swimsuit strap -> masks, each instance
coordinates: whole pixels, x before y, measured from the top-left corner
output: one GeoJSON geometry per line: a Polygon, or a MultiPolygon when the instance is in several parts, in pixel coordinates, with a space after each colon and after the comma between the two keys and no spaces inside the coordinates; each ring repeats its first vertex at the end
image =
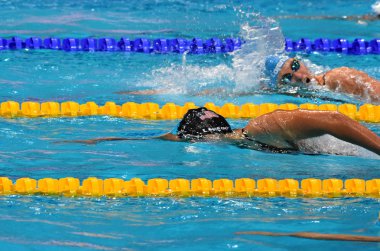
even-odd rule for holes
{"type": "Polygon", "coordinates": [[[326,82],[325,77],[326,73],[325,73],[322,78],[323,80],[323,85],[326,85],[326,82]]]}

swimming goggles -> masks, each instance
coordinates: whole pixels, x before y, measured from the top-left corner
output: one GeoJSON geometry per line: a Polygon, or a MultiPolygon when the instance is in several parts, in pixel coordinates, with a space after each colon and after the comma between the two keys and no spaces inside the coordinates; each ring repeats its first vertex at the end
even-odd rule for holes
{"type": "Polygon", "coordinates": [[[294,58],[292,62],[291,67],[292,73],[287,73],[282,76],[280,80],[280,83],[285,84],[290,84],[293,76],[294,72],[298,71],[300,68],[300,63],[297,58],[294,58]]]}

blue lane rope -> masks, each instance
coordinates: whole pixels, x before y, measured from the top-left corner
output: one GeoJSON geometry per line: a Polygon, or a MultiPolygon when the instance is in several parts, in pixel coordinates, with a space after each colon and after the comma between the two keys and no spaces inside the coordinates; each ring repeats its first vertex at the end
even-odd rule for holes
{"type": "Polygon", "coordinates": [[[229,38],[222,40],[218,38],[213,38],[203,41],[202,39],[196,38],[189,40],[180,38],[170,39],[159,39],[151,40],[144,38],[138,38],[134,40],[131,40],[127,38],[122,38],[119,40],[112,38],[102,38],[98,39],[94,38],[67,38],[63,39],[55,38],[47,38],[43,39],[36,37],[28,38],[24,40],[19,37],[13,37],[9,39],[0,38],[0,50],[41,49],[45,49],[71,51],[89,51],[93,52],[98,51],[117,51],[130,52],[153,53],[168,53],[172,52],[177,53],[182,53],[187,52],[195,54],[214,53],[224,53],[231,52],[240,48],[243,42],[240,38],[229,38]]]}
{"type": "Polygon", "coordinates": [[[335,52],[339,53],[356,55],[373,54],[380,54],[380,40],[379,38],[368,41],[360,38],[355,39],[352,42],[346,39],[341,38],[332,40],[324,38],[318,38],[313,41],[307,38],[302,38],[297,41],[287,38],[285,41],[285,50],[289,52],[293,52],[302,51],[308,53],[315,52],[313,51],[322,52],[335,52]]]}
{"type": "MultiPolygon", "coordinates": [[[[198,38],[194,38],[190,40],[181,38],[167,39],[159,39],[151,40],[144,38],[139,38],[132,40],[124,37],[118,40],[111,38],[68,38],[62,39],[53,37],[44,39],[37,37],[31,37],[24,40],[19,37],[13,37],[9,39],[0,38],[0,50],[40,49],[45,49],[69,51],[88,51],[92,52],[99,51],[117,51],[130,52],[153,53],[184,53],[186,52],[194,54],[219,53],[225,53],[232,52],[240,48],[245,41],[239,38],[228,38],[223,40],[218,38],[213,38],[205,40],[198,38]]],[[[356,55],[373,54],[380,54],[380,39],[373,39],[369,41],[359,38],[350,41],[342,38],[332,40],[325,38],[320,38],[313,40],[304,38],[294,41],[286,37],[285,42],[285,50],[288,52],[304,52],[308,53],[315,52],[320,52],[324,53],[331,52],[356,55]]]]}

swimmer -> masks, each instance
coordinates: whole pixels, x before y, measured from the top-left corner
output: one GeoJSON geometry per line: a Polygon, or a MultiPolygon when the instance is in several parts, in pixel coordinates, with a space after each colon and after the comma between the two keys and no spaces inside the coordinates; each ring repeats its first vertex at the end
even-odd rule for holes
{"type": "MultiPolygon", "coordinates": [[[[176,133],[169,133],[156,137],[156,139],[175,141],[223,141],[236,144],[236,145],[257,150],[266,150],[283,153],[288,152],[299,151],[298,143],[303,140],[328,134],[347,142],[360,146],[380,155],[380,137],[359,123],[338,112],[324,111],[292,110],[293,111],[277,110],[250,120],[244,128],[236,129],[232,130],[231,127],[224,117],[204,107],[194,109],[190,109],[184,116],[178,126],[176,133]]],[[[104,141],[123,140],[130,140],[130,138],[97,138],[99,139],[64,141],[69,142],[92,144],[104,141]]]]}
{"type": "MultiPolygon", "coordinates": [[[[319,75],[312,74],[305,64],[300,59],[294,58],[290,58],[284,55],[277,56],[271,55],[266,58],[265,63],[263,82],[263,89],[269,89],[281,91],[281,88],[288,86],[300,85],[308,88],[319,87],[327,88],[328,90],[354,96],[366,102],[376,104],[380,104],[380,81],[371,77],[366,73],[352,68],[344,67],[336,68],[319,75]]],[[[126,91],[117,92],[118,94],[141,95],[147,95],[164,94],[170,92],[170,90],[160,89],[150,90],[126,91]]],[[[201,90],[197,95],[208,95],[219,94],[224,92],[223,88],[201,90]]],[[[255,93],[243,93],[244,95],[253,94],[255,93]]]]}
{"type": "Polygon", "coordinates": [[[298,58],[288,58],[285,56],[269,56],[266,60],[265,65],[267,74],[270,78],[270,83],[272,86],[279,87],[289,85],[299,84],[307,86],[323,86],[332,91],[356,96],[372,103],[380,103],[380,81],[373,78],[364,72],[352,68],[344,67],[336,68],[319,75],[313,75],[307,67],[298,58]]]}
{"type": "Polygon", "coordinates": [[[234,234],[243,235],[251,235],[272,236],[276,236],[291,237],[302,238],[320,240],[325,240],[344,241],[367,242],[380,242],[380,237],[376,236],[364,236],[360,235],[338,234],[325,234],[313,232],[306,232],[284,233],[273,232],[253,231],[249,231],[247,232],[237,232],[234,234]]]}

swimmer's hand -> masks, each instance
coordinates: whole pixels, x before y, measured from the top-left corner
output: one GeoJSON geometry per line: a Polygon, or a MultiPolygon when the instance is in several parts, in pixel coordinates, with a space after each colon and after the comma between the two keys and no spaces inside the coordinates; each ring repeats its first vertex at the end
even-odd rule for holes
{"type": "Polygon", "coordinates": [[[273,232],[255,231],[249,231],[245,232],[237,232],[234,234],[243,235],[251,235],[274,236],[282,236],[293,237],[310,239],[323,240],[345,241],[368,242],[380,242],[380,237],[376,236],[363,236],[359,235],[337,234],[327,234],[312,232],[305,232],[283,233],[273,232]]]}

